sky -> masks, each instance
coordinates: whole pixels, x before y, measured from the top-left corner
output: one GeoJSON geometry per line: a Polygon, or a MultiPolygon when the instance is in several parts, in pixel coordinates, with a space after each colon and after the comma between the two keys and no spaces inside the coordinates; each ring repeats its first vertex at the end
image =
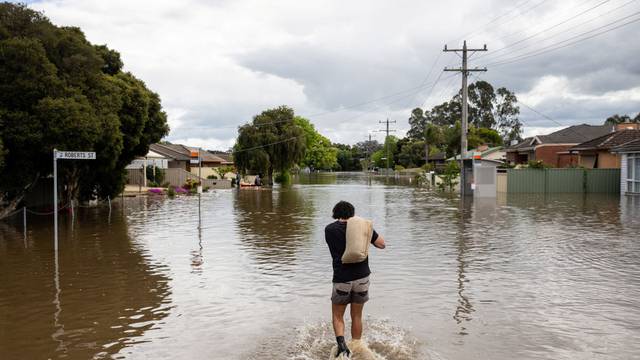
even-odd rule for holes
{"type": "Polygon", "coordinates": [[[56,26],[79,26],[93,44],[105,44],[121,53],[126,68],[160,95],[172,129],[165,140],[212,149],[226,150],[234,144],[238,126],[246,123],[263,110],[283,105],[291,106],[298,115],[309,118],[319,131],[334,142],[353,144],[366,139],[370,135],[381,142],[384,138],[382,121],[390,118],[395,134],[402,137],[409,127],[407,118],[414,107],[428,108],[448,100],[460,89],[461,77],[455,73],[442,71],[445,66],[460,67],[461,58],[453,52],[442,52],[443,47],[459,48],[466,39],[470,48],[480,48],[486,44],[489,51],[473,53],[469,66],[487,67],[488,72],[474,73],[470,81],[480,78],[497,87],[505,87],[515,92],[521,103],[521,116],[525,135],[544,134],[572,124],[600,124],[613,113],[635,116],[640,110],[640,41],[636,41],[640,28],[640,15],[640,0],[571,0],[407,1],[331,1],[184,0],[178,1],[96,0],[45,0],[29,2],[29,6],[45,13],[56,26]]]}

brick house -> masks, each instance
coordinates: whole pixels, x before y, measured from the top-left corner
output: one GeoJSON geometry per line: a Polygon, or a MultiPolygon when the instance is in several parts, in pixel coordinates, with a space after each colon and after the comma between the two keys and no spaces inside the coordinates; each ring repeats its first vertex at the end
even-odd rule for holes
{"type": "Polygon", "coordinates": [[[636,140],[640,140],[640,124],[634,123],[622,123],[615,126],[616,131],[577,145],[569,149],[569,153],[577,155],[577,165],[587,168],[613,168],[617,169],[621,168],[621,156],[618,152],[613,152],[612,149],[636,140]]]}
{"type": "Polygon", "coordinates": [[[581,143],[613,132],[615,127],[612,125],[591,125],[583,124],[581,125],[574,125],[557,131],[547,135],[540,135],[527,138],[520,142],[506,149],[506,157],[508,162],[512,164],[525,164],[531,161],[541,161],[550,166],[555,167],[567,167],[577,164],[577,155],[570,153],[569,149],[581,143]]]}

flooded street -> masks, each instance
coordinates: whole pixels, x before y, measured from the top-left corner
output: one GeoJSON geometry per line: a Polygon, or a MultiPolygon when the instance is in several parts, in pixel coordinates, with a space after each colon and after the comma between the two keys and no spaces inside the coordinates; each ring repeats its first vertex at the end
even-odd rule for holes
{"type": "Polygon", "coordinates": [[[387,250],[370,250],[371,300],[365,307],[365,335],[370,347],[385,359],[628,359],[640,357],[640,198],[591,195],[515,195],[461,205],[459,199],[416,188],[406,181],[371,179],[362,174],[325,174],[298,179],[291,188],[270,191],[226,190],[204,193],[201,200],[202,229],[198,229],[198,197],[137,197],[114,203],[112,208],[80,208],[73,224],[68,213],[61,216],[59,259],[53,255],[52,218],[29,216],[27,238],[23,237],[22,218],[0,224],[0,359],[86,359],[97,358],[155,359],[326,359],[335,340],[330,324],[331,260],[324,238],[324,226],[331,222],[331,209],[338,200],[348,200],[356,206],[356,214],[373,219],[375,229],[386,237],[387,250]]]}

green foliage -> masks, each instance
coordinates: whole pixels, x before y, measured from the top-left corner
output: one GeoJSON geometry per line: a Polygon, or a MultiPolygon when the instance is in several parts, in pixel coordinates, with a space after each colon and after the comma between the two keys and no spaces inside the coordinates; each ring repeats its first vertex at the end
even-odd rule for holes
{"type": "Polygon", "coordinates": [[[224,165],[226,166],[221,166],[216,169],[222,180],[226,174],[230,173],[234,173],[236,169],[235,168],[234,166],[224,165]]]}
{"type": "Polygon", "coordinates": [[[606,119],[605,124],[614,125],[628,122],[631,123],[640,123],[640,112],[636,117],[632,119],[629,115],[622,115],[616,114],[611,116],[606,119]]]}
{"type": "Polygon", "coordinates": [[[294,123],[303,129],[305,140],[305,154],[303,159],[299,165],[312,169],[329,170],[334,168],[338,164],[337,159],[338,149],[332,146],[330,140],[318,133],[312,123],[308,120],[297,115],[294,119],[294,123]]]}
{"type": "Polygon", "coordinates": [[[215,174],[211,174],[206,177],[208,179],[218,179],[218,175],[217,177],[215,174]]]}
{"type": "Polygon", "coordinates": [[[146,170],[146,174],[147,180],[152,181],[158,184],[162,184],[164,182],[165,178],[165,172],[163,169],[156,167],[155,170],[155,177],[154,174],[154,167],[150,165],[148,165],[146,170]]]}
{"type": "Polygon", "coordinates": [[[527,167],[533,169],[545,169],[551,167],[543,162],[544,161],[539,160],[537,161],[531,160],[527,163],[527,167]]]}
{"type": "Polygon", "coordinates": [[[398,164],[397,166],[396,164],[394,170],[397,171],[401,171],[405,170],[405,167],[401,165],[398,164]]]}
{"type": "Polygon", "coordinates": [[[458,178],[460,171],[457,161],[448,161],[442,175],[440,175],[442,182],[437,185],[441,191],[447,191],[452,192],[454,187],[458,184],[457,176],[458,178]]]}
{"type": "Polygon", "coordinates": [[[338,166],[334,169],[344,171],[356,171],[365,170],[370,167],[372,162],[371,157],[374,152],[381,149],[382,145],[375,140],[367,141],[360,142],[352,146],[351,145],[337,144],[332,145],[338,149],[337,160],[338,166]]]}
{"type": "Polygon", "coordinates": [[[174,187],[173,186],[169,186],[167,190],[167,194],[169,197],[170,198],[174,198],[176,196],[176,192],[174,187]]]}
{"type": "Polygon", "coordinates": [[[236,166],[244,173],[249,172],[268,174],[268,183],[272,185],[274,171],[282,173],[291,169],[294,165],[298,164],[303,160],[305,155],[306,139],[304,130],[294,122],[294,110],[285,106],[281,106],[274,109],[269,109],[254,117],[253,122],[240,127],[237,141],[234,147],[234,158],[236,166]]]}
{"type": "Polygon", "coordinates": [[[291,175],[289,171],[283,171],[285,172],[278,173],[276,177],[275,178],[275,182],[283,185],[287,185],[291,183],[291,175]]]}
{"type": "Polygon", "coordinates": [[[372,154],[372,161],[375,167],[384,168],[386,167],[386,161],[382,159],[385,158],[386,154],[384,150],[380,149],[372,154]]]}
{"type": "Polygon", "coordinates": [[[4,158],[4,168],[0,175],[0,200],[7,201],[14,207],[38,179],[49,176],[52,171],[52,149],[67,150],[95,151],[98,159],[91,161],[60,161],[59,176],[64,188],[63,198],[84,200],[117,196],[123,189],[126,175],[124,168],[136,157],[147,153],[149,144],[158,141],[168,133],[166,115],[162,110],[159,97],[147,89],[144,83],[129,73],[123,73],[119,54],[103,45],[95,46],[89,43],[80,29],[71,27],[56,27],[43,15],[23,5],[0,3],[0,141],[4,158]]]}
{"type": "MultiPolygon", "coordinates": [[[[492,133],[489,138],[490,145],[495,144],[510,143],[511,140],[521,140],[522,132],[522,124],[518,118],[519,110],[515,94],[505,88],[494,89],[492,85],[484,81],[478,81],[469,85],[469,129],[483,129],[496,131],[501,140],[497,139],[492,133]]],[[[462,109],[461,104],[461,93],[457,93],[451,100],[435,106],[429,110],[425,110],[418,108],[412,110],[409,120],[410,129],[407,134],[412,141],[422,140],[427,142],[429,147],[434,145],[440,148],[446,148],[447,154],[452,155],[459,153],[460,145],[456,146],[454,137],[460,137],[460,125],[462,109]]],[[[472,143],[476,141],[469,134],[469,147],[475,147],[472,143]]],[[[478,134],[481,140],[483,136],[489,134],[478,134]]]]}
{"type": "Polygon", "coordinates": [[[190,178],[188,178],[181,188],[183,188],[187,190],[197,190],[197,187],[201,185],[197,180],[190,178]]]}

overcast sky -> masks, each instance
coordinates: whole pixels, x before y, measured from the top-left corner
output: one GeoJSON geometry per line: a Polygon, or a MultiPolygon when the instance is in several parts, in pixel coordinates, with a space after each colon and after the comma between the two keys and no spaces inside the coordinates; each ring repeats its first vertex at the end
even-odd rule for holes
{"type": "MultiPolygon", "coordinates": [[[[477,74],[497,87],[504,86],[514,91],[522,102],[554,120],[549,120],[521,106],[521,119],[525,125],[525,135],[545,133],[566,125],[583,123],[600,124],[613,113],[636,115],[640,110],[640,43],[637,39],[640,21],[612,29],[640,18],[640,0],[594,0],[446,1],[299,1],[267,1],[223,0],[217,1],[45,0],[30,2],[31,8],[43,10],[55,25],[80,27],[92,43],[105,44],[121,53],[125,67],[160,95],[171,126],[168,140],[211,149],[227,149],[233,144],[238,126],[249,121],[262,110],[284,104],[293,107],[297,114],[308,117],[322,133],[335,142],[354,143],[364,140],[370,131],[382,128],[378,120],[393,119],[401,137],[408,128],[407,119],[411,108],[435,105],[449,99],[460,88],[460,76],[441,72],[445,65],[460,65],[460,58],[453,53],[442,53],[443,44],[459,48],[464,38],[472,48],[487,44],[489,51],[472,56],[471,66],[488,66],[488,72],[477,74]],[[567,47],[533,57],[529,54],[563,45],[567,47]],[[612,31],[577,43],[572,42],[607,30],[612,31]],[[505,64],[508,59],[521,60],[505,64]]],[[[383,141],[381,132],[373,136],[383,141]]]]}

